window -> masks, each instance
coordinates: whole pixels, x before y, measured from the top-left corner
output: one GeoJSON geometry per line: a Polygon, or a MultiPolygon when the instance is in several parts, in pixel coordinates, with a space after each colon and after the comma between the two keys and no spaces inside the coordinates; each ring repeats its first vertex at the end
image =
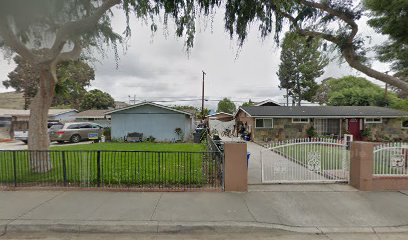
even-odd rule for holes
{"type": "Polygon", "coordinates": [[[314,127],[316,131],[317,134],[322,135],[339,135],[340,129],[340,120],[338,119],[315,119],[314,122],[314,127]]]}
{"type": "Polygon", "coordinates": [[[365,123],[382,123],[382,118],[365,118],[365,123]]]}
{"type": "Polygon", "coordinates": [[[292,118],[292,123],[309,123],[309,118],[292,118]]]}
{"type": "Polygon", "coordinates": [[[80,129],[85,129],[92,128],[92,125],[90,124],[81,124],[80,127],[80,129]]]}
{"type": "Polygon", "coordinates": [[[68,125],[67,129],[79,129],[80,127],[80,125],[78,124],[74,124],[69,126],[68,125]]]}
{"type": "Polygon", "coordinates": [[[408,129],[408,120],[402,120],[401,124],[401,128],[404,129],[408,129]]]}
{"type": "Polygon", "coordinates": [[[271,118],[257,118],[256,121],[255,128],[273,128],[273,119],[271,118]]]}

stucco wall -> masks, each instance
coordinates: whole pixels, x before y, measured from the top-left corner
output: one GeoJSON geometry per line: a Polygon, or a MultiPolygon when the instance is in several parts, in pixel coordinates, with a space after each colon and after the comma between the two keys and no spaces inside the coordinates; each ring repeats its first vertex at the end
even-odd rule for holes
{"type": "Polygon", "coordinates": [[[140,106],[111,114],[112,138],[123,138],[130,132],[138,132],[143,133],[144,138],[151,136],[155,137],[157,141],[173,141],[179,139],[175,131],[176,128],[181,128],[184,133],[184,140],[186,140],[190,137],[192,130],[192,119],[187,115],[169,110],[149,105],[140,106]]]}
{"type": "Polygon", "coordinates": [[[364,126],[366,128],[370,128],[371,130],[371,136],[370,140],[377,141],[408,141],[408,129],[402,129],[401,126],[401,119],[391,119],[383,118],[381,123],[371,123],[369,124],[365,123],[364,126]]]}

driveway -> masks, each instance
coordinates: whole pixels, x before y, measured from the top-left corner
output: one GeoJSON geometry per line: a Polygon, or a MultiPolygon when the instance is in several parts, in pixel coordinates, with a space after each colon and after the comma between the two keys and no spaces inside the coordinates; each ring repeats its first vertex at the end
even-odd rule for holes
{"type": "MultiPolygon", "coordinates": [[[[324,181],[328,179],[327,178],[308,169],[286,158],[271,151],[265,151],[265,148],[255,143],[251,142],[247,142],[247,151],[250,152],[250,157],[248,167],[248,184],[262,184],[261,150],[264,158],[264,168],[265,180],[273,182],[284,182],[302,180],[324,181]]],[[[238,138],[234,137],[232,138],[226,137],[221,138],[225,141],[243,141],[238,138]]]]}
{"type": "MultiPolygon", "coordinates": [[[[13,141],[11,142],[4,142],[0,143],[0,150],[26,150],[28,145],[20,141],[13,141]]],[[[91,141],[83,141],[85,142],[73,143],[67,143],[61,144],[54,142],[51,143],[50,146],[65,146],[74,145],[85,144],[89,144],[93,142],[91,141]]]]}

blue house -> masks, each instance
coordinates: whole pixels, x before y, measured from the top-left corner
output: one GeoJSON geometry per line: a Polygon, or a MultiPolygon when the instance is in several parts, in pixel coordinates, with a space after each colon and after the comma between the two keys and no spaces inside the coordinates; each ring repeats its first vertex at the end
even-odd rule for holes
{"type": "Polygon", "coordinates": [[[144,102],[142,103],[133,105],[107,112],[105,114],[111,116],[111,135],[113,139],[123,139],[129,133],[135,132],[142,133],[144,138],[152,136],[158,141],[172,141],[179,140],[179,136],[174,130],[179,127],[182,131],[183,141],[188,140],[193,130],[193,114],[150,102],[144,102]]]}

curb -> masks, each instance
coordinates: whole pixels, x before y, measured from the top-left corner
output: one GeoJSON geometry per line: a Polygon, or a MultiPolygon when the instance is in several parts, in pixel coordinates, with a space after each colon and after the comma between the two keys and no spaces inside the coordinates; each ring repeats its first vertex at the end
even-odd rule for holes
{"type": "Polygon", "coordinates": [[[312,227],[290,226],[279,224],[275,224],[251,222],[177,222],[155,221],[90,221],[34,220],[17,220],[6,223],[0,223],[0,236],[7,233],[28,232],[46,232],[89,233],[160,233],[201,232],[209,231],[218,232],[238,232],[271,231],[284,231],[300,233],[315,234],[340,233],[404,233],[408,232],[408,226],[374,227],[326,227],[320,226],[312,227]]]}

